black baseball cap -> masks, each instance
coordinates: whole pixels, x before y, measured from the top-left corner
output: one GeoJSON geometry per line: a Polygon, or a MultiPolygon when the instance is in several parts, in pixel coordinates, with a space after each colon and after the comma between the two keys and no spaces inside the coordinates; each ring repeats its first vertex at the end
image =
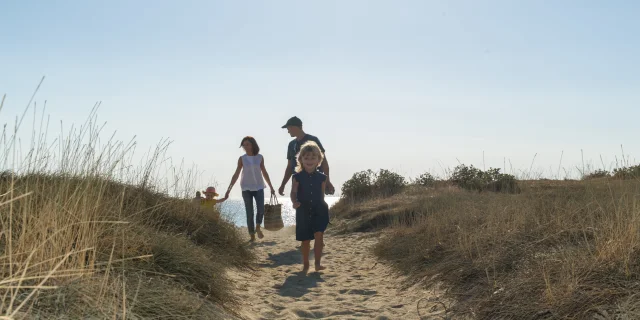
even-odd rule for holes
{"type": "Polygon", "coordinates": [[[289,126],[293,126],[302,127],[302,122],[299,118],[294,116],[295,117],[290,118],[284,126],[282,126],[282,128],[286,128],[289,126]]]}

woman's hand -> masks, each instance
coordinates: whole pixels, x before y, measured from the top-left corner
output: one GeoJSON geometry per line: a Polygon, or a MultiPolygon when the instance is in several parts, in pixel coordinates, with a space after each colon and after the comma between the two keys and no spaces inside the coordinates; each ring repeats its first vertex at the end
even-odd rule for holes
{"type": "Polygon", "coordinates": [[[296,209],[300,207],[301,205],[301,203],[297,201],[293,203],[293,208],[296,209]]]}
{"type": "Polygon", "coordinates": [[[270,189],[271,195],[276,196],[276,190],[272,187],[270,187],[270,189]]]}

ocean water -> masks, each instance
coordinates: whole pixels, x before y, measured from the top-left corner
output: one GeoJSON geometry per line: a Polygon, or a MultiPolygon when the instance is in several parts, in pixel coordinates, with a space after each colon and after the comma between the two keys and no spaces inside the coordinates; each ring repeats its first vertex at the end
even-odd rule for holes
{"type": "MultiPolygon", "coordinates": [[[[228,200],[218,205],[222,215],[226,217],[238,226],[247,226],[246,214],[243,198],[229,198],[228,200]]],[[[284,197],[282,198],[278,198],[278,202],[282,205],[282,217],[285,226],[295,225],[295,208],[294,210],[290,199],[284,197]]],[[[325,200],[330,208],[339,200],[339,197],[325,197],[325,200]]],[[[254,222],[255,218],[256,206],[254,201],[254,222]]],[[[269,199],[266,199],[265,202],[268,203],[269,199]]]]}

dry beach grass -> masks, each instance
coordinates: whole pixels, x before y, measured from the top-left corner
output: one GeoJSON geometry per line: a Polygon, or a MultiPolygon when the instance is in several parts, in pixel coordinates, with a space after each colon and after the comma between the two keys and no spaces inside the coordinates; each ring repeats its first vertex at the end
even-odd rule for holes
{"type": "Polygon", "coordinates": [[[248,269],[255,257],[234,225],[211,214],[194,208],[189,201],[176,198],[180,190],[193,190],[189,176],[178,170],[171,170],[170,183],[162,183],[156,178],[166,145],[162,142],[141,166],[130,165],[130,154],[134,145],[111,140],[104,142],[99,139],[100,128],[96,125],[93,112],[87,123],[76,129],[72,128],[49,143],[46,138],[46,128],[35,134],[26,153],[21,152],[23,144],[6,130],[0,140],[0,159],[4,169],[0,175],[0,319],[232,319],[238,301],[232,293],[232,281],[224,275],[228,268],[248,269]]]}
{"type": "Polygon", "coordinates": [[[374,199],[355,204],[346,202],[337,204],[333,211],[341,222],[343,232],[384,230],[391,230],[375,247],[376,255],[394,265],[397,272],[410,276],[410,284],[421,280],[426,286],[443,282],[447,289],[446,297],[457,300],[453,310],[457,316],[470,315],[479,319],[634,319],[640,317],[640,300],[637,295],[640,281],[640,182],[634,178],[626,180],[606,178],[580,181],[520,181],[522,191],[518,194],[467,191],[445,186],[434,188],[410,187],[392,197],[374,199]]]}

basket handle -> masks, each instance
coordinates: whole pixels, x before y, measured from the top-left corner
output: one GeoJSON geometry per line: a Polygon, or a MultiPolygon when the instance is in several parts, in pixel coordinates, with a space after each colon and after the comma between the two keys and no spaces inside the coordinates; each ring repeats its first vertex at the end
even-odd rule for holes
{"type": "Polygon", "coordinates": [[[271,205],[275,205],[279,204],[277,196],[275,194],[271,194],[270,200],[269,203],[271,205]]]}

